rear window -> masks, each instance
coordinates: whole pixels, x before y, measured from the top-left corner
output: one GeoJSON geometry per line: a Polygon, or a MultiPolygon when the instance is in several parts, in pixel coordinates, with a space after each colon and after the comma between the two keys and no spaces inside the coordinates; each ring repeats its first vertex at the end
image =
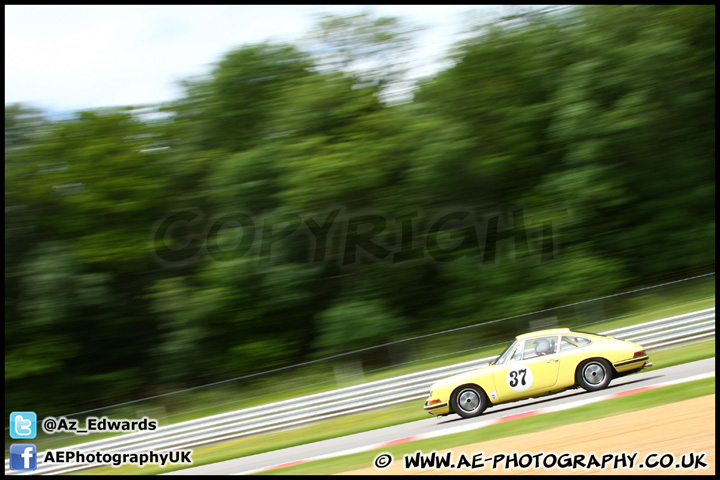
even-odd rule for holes
{"type": "Polygon", "coordinates": [[[585,346],[589,345],[593,342],[591,340],[585,337],[569,335],[570,336],[562,336],[561,343],[561,351],[566,351],[585,346]]]}

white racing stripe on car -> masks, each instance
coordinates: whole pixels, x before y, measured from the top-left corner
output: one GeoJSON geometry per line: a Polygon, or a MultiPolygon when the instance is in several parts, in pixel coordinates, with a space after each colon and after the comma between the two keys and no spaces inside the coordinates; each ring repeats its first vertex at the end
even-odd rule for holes
{"type": "Polygon", "coordinates": [[[398,439],[330,453],[292,462],[282,463],[267,467],[235,473],[232,475],[247,475],[310,462],[316,460],[325,459],[385,448],[395,445],[474,430],[496,424],[546,413],[556,412],[574,408],[609,399],[643,392],[671,385],[714,377],[715,373],[701,374],[679,380],[671,381],[662,383],[604,395],[588,399],[580,400],[565,404],[549,407],[545,407],[530,411],[487,420],[428,433],[411,436],[398,439]]]}

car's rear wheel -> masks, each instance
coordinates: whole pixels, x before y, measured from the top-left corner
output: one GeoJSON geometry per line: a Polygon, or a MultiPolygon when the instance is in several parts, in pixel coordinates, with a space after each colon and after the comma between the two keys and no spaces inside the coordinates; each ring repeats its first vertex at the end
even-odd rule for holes
{"type": "Polygon", "coordinates": [[[605,359],[589,359],[580,364],[576,373],[576,381],[582,388],[588,391],[597,391],[606,388],[612,379],[613,375],[613,370],[611,365],[605,359]]]}
{"type": "Polygon", "coordinates": [[[468,418],[478,416],[486,409],[488,402],[485,392],[479,387],[475,385],[464,385],[454,391],[451,400],[451,406],[454,412],[464,418],[468,418]]]}

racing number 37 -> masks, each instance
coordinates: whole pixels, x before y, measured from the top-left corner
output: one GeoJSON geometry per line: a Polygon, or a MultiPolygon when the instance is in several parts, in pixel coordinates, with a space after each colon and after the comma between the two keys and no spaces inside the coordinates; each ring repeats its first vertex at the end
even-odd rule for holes
{"type": "Polygon", "coordinates": [[[525,391],[531,387],[533,383],[533,371],[525,365],[518,365],[509,369],[506,375],[506,381],[509,387],[513,390],[519,392],[525,391]]]}
{"type": "Polygon", "coordinates": [[[510,381],[509,382],[510,387],[515,388],[518,386],[519,381],[522,386],[526,386],[526,378],[527,368],[523,368],[518,370],[513,370],[509,372],[510,381]]]}

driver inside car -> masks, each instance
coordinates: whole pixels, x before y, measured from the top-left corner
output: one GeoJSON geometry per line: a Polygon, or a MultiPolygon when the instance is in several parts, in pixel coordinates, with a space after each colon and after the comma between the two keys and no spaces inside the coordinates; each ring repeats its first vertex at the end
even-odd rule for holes
{"type": "Polygon", "coordinates": [[[546,339],[541,339],[535,343],[535,351],[538,356],[542,355],[546,355],[550,353],[551,347],[550,342],[546,339]]]}

